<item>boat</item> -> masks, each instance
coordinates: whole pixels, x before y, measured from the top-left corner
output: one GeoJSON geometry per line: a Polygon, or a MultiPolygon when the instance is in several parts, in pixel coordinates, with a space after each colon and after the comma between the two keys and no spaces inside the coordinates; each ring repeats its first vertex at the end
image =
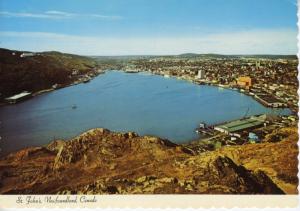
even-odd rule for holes
{"type": "Polygon", "coordinates": [[[88,78],[86,79],[85,80],[84,78],[83,83],[87,83],[92,79],[88,78]]]}
{"type": "Polygon", "coordinates": [[[76,109],[78,107],[76,105],[72,105],[72,109],[76,109]]]}
{"type": "Polygon", "coordinates": [[[138,73],[140,71],[132,69],[128,69],[124,71],[127,73],[138,73]]]}

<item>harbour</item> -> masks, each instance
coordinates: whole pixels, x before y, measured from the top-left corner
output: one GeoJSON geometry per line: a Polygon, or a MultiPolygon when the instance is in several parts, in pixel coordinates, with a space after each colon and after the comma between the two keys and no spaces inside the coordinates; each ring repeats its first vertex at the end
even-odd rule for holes
{"type": "MultiPolygon", "coordinates": [[[[221,90],[214,86],[199,85],[174,78],[166,78],[162,76],[139,73],[135,74],[118,71],[110,71],[98,76],[86,83],[76,85],[38,95],[31,99],[16,104],[0,107],[0,115],[2,123],[0,128],[2,152],[4,154],[27,146],[40,146],[56,139],[65,139],[73,137],[91,128],[102,127],[115,131],[134,131],[141,135],[153,135],[168,139],[177,143],[186,143],[200,138],[195,129],[199,123],[204,122],[209,125],[216,125],[228,121],[243,118],[248,108],[247,116],[269,113],[284,115],[291,112],[287,109],[273,109],[262,106],[251,97],[229,89],[221,90]]],[[[206,135],[210,136],[212,131],[208,131],[206,135]]]]}

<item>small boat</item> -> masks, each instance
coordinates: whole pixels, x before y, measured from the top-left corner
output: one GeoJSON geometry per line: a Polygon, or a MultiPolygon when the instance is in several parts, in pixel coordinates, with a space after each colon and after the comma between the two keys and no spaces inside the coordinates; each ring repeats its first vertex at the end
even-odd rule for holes
{"type": "Polygon", "coordinates": [[[72,109],[76,109],[77,107],[78,106],[74,105],[73,104],[72,109]]]}
{"type": "Polygon", "coordinates": [[[128,69],[124,71],[127,73],[138,73],[140,71],[133,69],[128,69]]]}
{"type": "Polygon", "coordinates": [[[91,79],[89,78],[86,79],[85,80],[84,78],[83,83],[87,83],[90,82],[91,79]]]}

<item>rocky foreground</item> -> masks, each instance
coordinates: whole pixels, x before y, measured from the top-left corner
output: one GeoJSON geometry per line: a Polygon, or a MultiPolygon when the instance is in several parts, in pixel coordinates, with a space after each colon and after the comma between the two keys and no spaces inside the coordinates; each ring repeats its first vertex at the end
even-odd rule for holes
{"type": "Polygon", "coordinates": [[[195,193],[208,194],[297,194],[298,179],[297,175],[298,169],[298,148],[297,144],[298,136],[296,128],[284,128],[269,135],[262,143],[223,147],[214,151],[209,151],[197,154],[187,147],[181,146],[156,137],[145,136],[141,137],[134,133],[115,133],[102,128],[91,130],[69,141],[55,141],[44,147],[32,147],[11,154],[0,160],[0,194],[138,194],[142,193],[151,194],[195,193]]]}

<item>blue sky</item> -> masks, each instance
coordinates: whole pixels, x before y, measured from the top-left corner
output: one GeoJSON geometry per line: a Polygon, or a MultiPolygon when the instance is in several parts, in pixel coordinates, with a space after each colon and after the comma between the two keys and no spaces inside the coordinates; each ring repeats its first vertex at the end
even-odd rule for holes
{"type": "Polygon", "coordinates": [[[65,52],[89,55],[117,55],[140,54],[177,54],[190,52],[199,53],[248,54],[297,54],[297,11],[296,0],[125,0],[9,0],[0,0],[0,47],[23,50],[38,51],[56,50],[65,52]]]}

